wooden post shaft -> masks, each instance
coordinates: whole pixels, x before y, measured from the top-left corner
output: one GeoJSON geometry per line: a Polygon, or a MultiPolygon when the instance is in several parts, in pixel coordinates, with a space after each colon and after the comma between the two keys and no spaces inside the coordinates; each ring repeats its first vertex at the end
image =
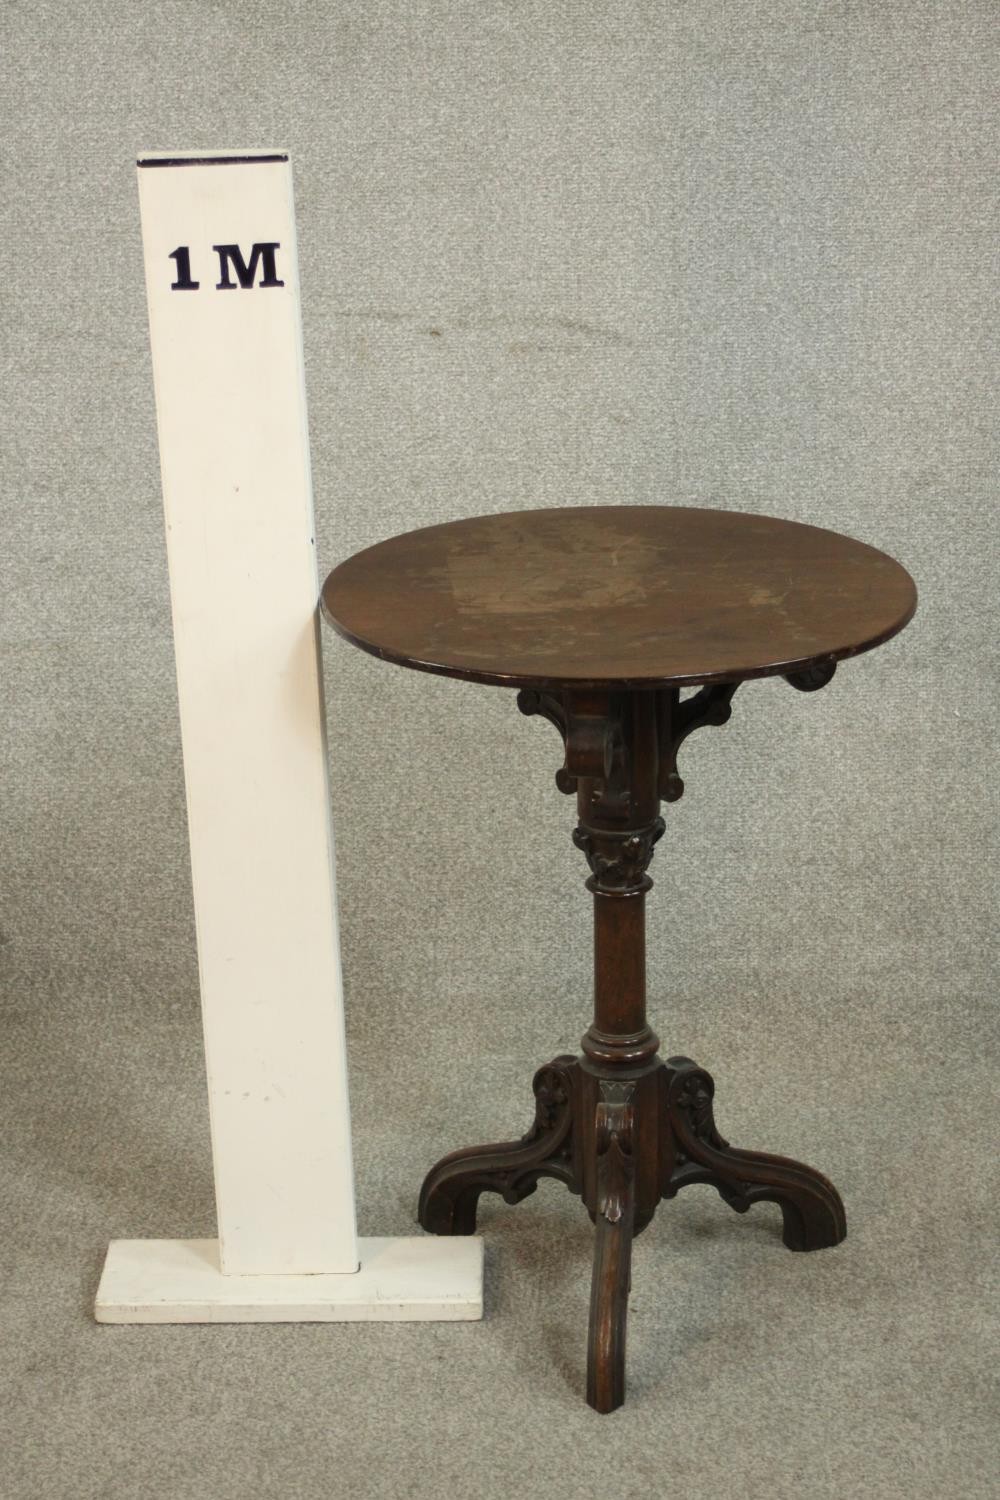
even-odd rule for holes
{"type": "Polygon", "coordinates": [[[645,919],[645,888],[618,895],[594,891],[594,1021],[582,1041],[582,1049],[592,1062],[612,1067],[636,1067],[648,1062],[657,1053],[658,1040],[646,1022],[645,919]]]}

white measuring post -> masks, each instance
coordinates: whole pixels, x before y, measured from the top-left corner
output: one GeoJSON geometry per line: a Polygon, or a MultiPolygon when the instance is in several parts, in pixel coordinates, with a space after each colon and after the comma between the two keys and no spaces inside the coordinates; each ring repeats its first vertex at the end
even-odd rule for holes
{"type": "Polygon", "coordinates": [[[170,579],[218,1218],[218,1241],[112,1241],[96,1299],[98,1322],[474,1319],[482,1313],[482,1243],[474,1239],[360,1239],[356,1236],[343,1008],[316,604],[318,593],[290,162],[282,151],[143,154],[138,171],[170,579]]]}

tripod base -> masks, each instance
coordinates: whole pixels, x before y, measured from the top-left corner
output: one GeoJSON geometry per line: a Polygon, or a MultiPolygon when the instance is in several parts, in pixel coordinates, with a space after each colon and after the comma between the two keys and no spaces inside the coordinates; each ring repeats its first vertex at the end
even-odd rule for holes
{"type": "Polygon", "coordinates": [[[419,1199],[419,1220],[424,1229],[442,1235],[472,1235],[480,1193],[492,1190],[513,1205],[533,1192],[540,1177],[556,1177],[581,1198],[596,1226],[588,1350],[587,1400],[596,1411],[609,1413],[623,1403],[625,1390],[625,1343],[632,1240],[651,1220],[660,1199],[672,1197],[688,1183],[711,1183],[730,1206],[742,1214],[760,1200],[777,1202],[783,1213],[783,1243],[791,1250],[815,1250],[838,1244],[846,1234],[845,1210],[837,1191],[821,1173],[787,1158],[733,1148],[718,1134],[713,1115],[714,1080],[687,1057],[651,1062],[637,1070],[603,1067],[589,1059],[563,1055],[539,1070],[534,1079],[536,1110],[534,1125],[520,1141],[467,1148],[446,1156],[427,1175],[419,1199]]]}

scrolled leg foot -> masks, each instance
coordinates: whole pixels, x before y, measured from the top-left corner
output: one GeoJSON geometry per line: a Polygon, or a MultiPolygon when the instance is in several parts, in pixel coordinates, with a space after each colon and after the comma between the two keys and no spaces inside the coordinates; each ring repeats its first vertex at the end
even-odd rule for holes
{"type": "Polygon", "coordinates": [[[601,1082],[596,1125],[598,1204],[588,1344],[587,1403],[599,1413],[609,1413],[623,1404],[625,1396],[625,1346],[635,1203],[634,1186],[632,1087],[624,1083],[601,1082]]]}
{"type": "Polygon", "coordinates": [[[478,1201],[482,1191],[499,1192],[512,1205],[533,1193],[541,1176],[554,1176],[578,1193],[572,1155],[572,1106],[577,1063],[574,1057],[560,1056],[536,1073],[533,1085],[536,1099],[536,1118],[530,1131],[519,1141],[484,1145],[455,1151],[439,1161],[426,1177],[419,1197],[418,1218],[424,1230],[441,1235],[470,1235],[475,1232],[478,1201]]]}
{"type": "Polygon", "coordinates": [[[669,1058],[664,1069],[667,1113],[676,1153],[664,1197],[671,1197],[688,1183],[710,1183],[737,1212],[745,1212],[757,1201],[776,1201],[783,1213],[783,1243],[792,1250],[803,1251],[832,1247],[846,1236],[846,1218],[843,1203],[833,1185],[818,1171],[791,1159],[733,1148],[721,1137],[715,1125],[712,1104],[714,1085],[712,1077],[688,1058],[669,1058]]]}

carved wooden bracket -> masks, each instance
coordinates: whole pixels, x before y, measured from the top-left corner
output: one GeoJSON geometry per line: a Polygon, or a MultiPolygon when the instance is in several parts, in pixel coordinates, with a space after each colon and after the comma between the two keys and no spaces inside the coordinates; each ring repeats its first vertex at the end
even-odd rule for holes
{"type": "Polygon", "coordinates": [[[587,711],[589,705],[585,702],[571,707],[565,695],[547,691],[523,689],[517,695],[517,704],[520,711],[527,716],[542,715],[557,728],[564,741],[565,763],[556,774],[556,784],[560,791],[568,794],[577,792],[579,778],[592,778],[604,782],[610,778],[615,761],[622,749],[621,724],[595,703],[592,713],[587,711]]]}
{"type": "MultiPolygon", "coordinates": [[[[630,772],[625,758],[633,751],[632,738],[623,732],[622,695],[579,692],[521,689],[516,700],[522,714],[543,716],[557,728],[564,742],[565,760],[556,775],[556,784],[563,793],[577,793],[580,781],[586,779],[606,785],[610,797],[612,780],[627,786],[630,772]]],[[[683,702],[678,688],[655,689],[656,721],[655,744],[649,752],[655,756],[656,782],[659,797],[665,802],[676,802],[684,793],[684,783],[677,769],[677,756],[681,745],[694,730],[707,726],[723,726],[730,718],[738,681],[705,685],[683,702]]],[[[785,675],[785,680],[798,691],[813,692],[827,686],[836,672],[835,662],[822,662],[785,675]]]]}
{"type": "Polygon", "coordinates": [[[676,770],[677,750],[690,733],[704,726],[723,726],[732,714],[731,701],[739,685],[734,682],[704,686],[689,699],[681,703],[678,689],[665,689],[658,692],[659,724],[659,788],[662,799],[669,802],[678,801],[684,791],[684,782],[676,770]]]}
{"type": "MultiPolygon", "coordinates": [[[[610,798],[612,779],[627,783],[626,747],[623,725],[614,699],[544,690],[522,689],[517,696],[518,709],[527,716],[542,715],[557,729],[564,742],[565,764],[556,772],[556,785],[566,794],[578,792],[580,779],[588,778],[604,785],[610,798]]],[[[691,732],[706,725],[720,726],[731,717],[731,701],[739,683],[706,685],[683,703],[678,689],[662,689],[654,693],[656,711],[655,754],[658,795],[663,801],[677,801],[683,793],[684,784],[676,769],[677,751],[691,732]]]]}

